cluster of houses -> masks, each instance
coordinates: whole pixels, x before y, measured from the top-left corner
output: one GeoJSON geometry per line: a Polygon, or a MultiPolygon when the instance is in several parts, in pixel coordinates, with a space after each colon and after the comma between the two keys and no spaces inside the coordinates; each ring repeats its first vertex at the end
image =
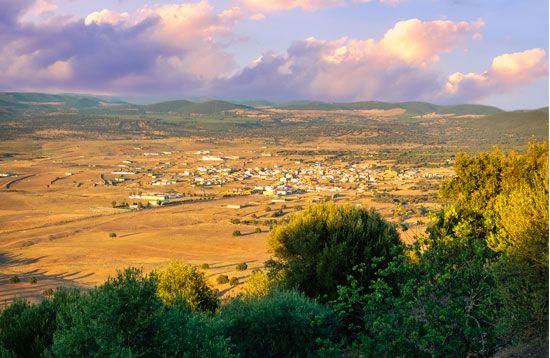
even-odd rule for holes
{"type": "MultiPolygon", "coordinates": [[[[124,161],[121,169],[111,172],[119,181],[132,180],[139,181],[141,186],[166,186],[182,184],[192,187],[220,187],[233,183],[230,190],[243,194],[248,193],[255,193],[278,197],[309,192],[339,192],[345,190],[354,190],[362,192],[375,188],[379,185],[397,184],[418,178],[440,179],[442,175],[422,169],[408,169],[398,170],[391,168],[362,164],[331,164],[319,161],[311,163],[293,162],[301,166],[291,165],[287,169],[276,165],[268,167],[250,167],[230,165],[226,158],[212,156],[209,151],[198,151],[191,154],[200,155],[201,161],[214,162],[208,165],[201,165],[199,160],[195,167],[182,163],[186,168],[178,168],[178,164],[160,163],[154,168],[143,170],[139,168],[133,168],[133,161],[124,161]],[[234,185],[239,183],[243,185],[234,185]]],[[[151,201],[159,202],[165,202],[164,198],[152,198],[151,201]]]]}

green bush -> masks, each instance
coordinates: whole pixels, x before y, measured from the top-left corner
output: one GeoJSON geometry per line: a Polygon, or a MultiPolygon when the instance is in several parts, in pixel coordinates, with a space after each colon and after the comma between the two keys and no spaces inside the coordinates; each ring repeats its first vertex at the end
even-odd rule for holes
{"type": "Polygon", "coordinates": [[[220,332],[231,339],[236,353],[243,357],[298,357],[315,356],[321,341],[337,339],[340,328],[340,323],[336,315],[327,307],[296,292],[275,292],[261,299],[235,299],[220,309],[216,318],[220,332]]]}
{"type": "Polygon", "coordinates": [[[249,267],[248,266],[246,262],[243,262],[236,265],[236,270],[240,271],[244,271],[245,270],[249,267]]]}
{"type": "Polygon", "coordinates": [[[18,283],[20,282],[20,278],[16,275],[12,275],[14,276],[10,276],[9,281],[9,283],[13,284],[18,283]]]}
{"type": "Polygon", "coordinates": [[[164,303],[170,305],[182,302],[189,306],[193,310],[214,311],[218,305],[218,300],[214,291],[209,287],[205,275],[192,266],[178,261],[170,261],[168,267],[158,273],[158,280],[157,293],[164,303]]]}
{"type": "Polygon", "coordinates": [[[54,336],[52,351],[54,356],[71,356],[75,357],[86,356],[146,356],[230,357],[228,340],[216,332],[213,322],[200,313],[195,313],[186,305],[164,305],[157,295],[157,287],[158,279],[155,274],[144,276],[139,269],[127,269],[96,289],[83,296],[80,301],[69,306],[57,319],[59,326],[54,336]]]}
{"type": "Polygon", "coordinates": [[[239,279],[237,277],[233,277],[229,280],[229,284],[232,286],[237,286],[239,283],[239,279]]]}
{"type": "MultiPolygon", "coordinates": [[[[346,284],[348,275],[353,274],[352,268],[361,263],[369,263],[375,257],[386,258],[378,265],[380,266],[391,257],[393,248],[399,249],[401,243],[394,225],[387,223],[376,211],[357,208],[351,205],[336,205],[334,201],[310,206],[307,210],[293,216],[289,223],[275,227],[269,238],[269,244],[275,256],[274,260],[266,262],[271,277],[279,281],[283,288],[296,288],[310,297],[336,297],[337,286],[346,284]]],[[[373,278],[374,270],[367,268],[361,277],[361,282],[365,284],[373,278]]]]}
{"type": "Polygon", "coordinates": [[[51,347],[54,334],[57,328],[57,318],[59,314],[65,310],[68,305],[79,300],[80,296],[79,292],[74,289],[61,289],[57,291],[52,299],[47,299],[36,305],[33,305],[23,300],[17,300],[0,313],[0,346],[11,352],[18,357],[38,357],[43,355],[47,349],[51,347]]]}
{"type": "Polygon", "coordinates": [[[241,236],[242,234],[240,230],[235,230],[234,232],[233,230],[232,236],[241,236]]]}
{"type": "Polygon", "coordinates": [[[227,275],[220,275],[216,278],[216,282],[219,284],[224,284],[229,283],[229,279],[227,275]]]}
{"type": "Polygon", "coordinates": [[[37,278],[34,276],[32,276],[28,278],[28,282],[31,284],[36,284],[37,282],[37,278]]]}
{"type": "Polygon", "coordinates": [[[255,233],[261,233],[262,231],[262,229],[258,227],[255,229],[255,233]]]}
{"type": "Polygon", "coordinates": [[[89,356],[154,355],[158,346],[155,335],[159,328],[158,316],[163,310],[162,302],[156,293],[157,289],[157,279],[155,275],[144,276],[140,269],[130,268],[118,273],[116,277],[108,279],[104,284],[84,295],[78,303],[70,306],[68,310],[58,317],[59,330],[55,333],[52,351],[55,356],[89,356]]]}
{"type": "Polygon", "coordinates": [[[201,264],[200,268],[205,270],[210,269],[210,267],[208,263],[204,263],[202,264],[201,264]]]}

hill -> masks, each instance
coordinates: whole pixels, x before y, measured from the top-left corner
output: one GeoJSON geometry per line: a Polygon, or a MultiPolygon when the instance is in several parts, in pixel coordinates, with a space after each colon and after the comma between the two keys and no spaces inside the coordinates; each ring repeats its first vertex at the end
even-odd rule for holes
{"type": "Polygon", "coordinates": [[[310,101],[294,102],[278,107],[279,109],[296,110],[363,110],[380,109],[385,110],[397,108],[405,109],[408,115],[422,115],[432,113],[448,114],[451,113],[458,115],[472,114],[477,115],[486,115],[504,112],[500,109],[492,106],[465,104],[457,105],[442,106],[424,102],[383,102],[375,101],[355,102],[343,103],[310,101]]]}
{"type": "Polygon", "coordinates": [[[208,115],[209,114],[217,114],[225,111],[237,109],[250,109],[250,106],[241,105],[219,100],[214,100],[197,103],[185,100],[178,100],[174,101],[170,101],[158,103],[150,105],[142,106],[142,110],[161,113],[196,114],[208,115]]]}
{"type": "Polygon", "coordinates": [[[489,129],[516,132],[514,133],[525,132],[534,133],[547,135],[549,122],[549,111],[548,106],[540,109],[520,111],[504,112],[494,114],[472,120],[470,124],[481,129],[489,129]]]}
{"type": "Polygon", "coordinates": [[[16,113],[22,110],[35,110],[46,111],[98,109],[105,107],[107,105],[113,105],[122,104],[122,102],[110,101],[107,99],[100,99],[94,96],[65,94],[52,94],[24,92],[0,92],[0,113],[16,113]]]}

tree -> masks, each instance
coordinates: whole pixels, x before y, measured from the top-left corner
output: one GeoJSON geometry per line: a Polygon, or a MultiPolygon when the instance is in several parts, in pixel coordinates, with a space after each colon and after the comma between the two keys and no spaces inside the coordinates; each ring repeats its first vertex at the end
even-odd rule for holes
{"type": "Polygon", "coordinates": [[[271,286],[268,276],[266,273],[260,270],[254,270],[250,278],[245,282],[242,293],[241,293],[243,297],[248,298],[260,298],[266,296],[270,292],[271,286]]]}
{"type": "Polygon", "coordinates": [[[229,282],[229,277],[226,275],[220,275],[216,278],[216,282],[219,284],[225,284],[229,282]]]}
{"type": "Polygon", "coordinates": [[[158,343],[155,338],[159,328],[158,316],[163,308],[162,301],[156,296],[157,279],[155,275],[144,275],[140,269],[130,268],[118,273],[116,277],[110,278],[102,285],[96,289],[91,291],[58,315],[58,329],[55,333],[52,351],[55,356],[107,356],[154,355],[158,343]]]}
{"type": "MultiPolygon", "coordinates": [[[[52,344],[54,333],[57,328],[57,318],[60,312],[64,311],[68,305],[79,300],[80,296],[79,292],[75,289],[58,289],[50,299],[45,299],[39,304],[33,305],[23,300],[17,300],[0,313],[0,346],[10,351],[17,357],[38,357],[43,356],[45,350],[50,348],[52,344]]],[[[4,356],[0,349],[0,356],[4,356]]]]}
{"type": "Polygon", "coordinates": [[[170,305],[174,304],[180,301],[188,305],[192,310],[213,311],[218,307],[218,300],[215,293],[208,285],[205,275],[192,266],[178,261],[171,261],[166,269],[159,272],[158,276],[159,280],[158,284],[157,293],[164,303],[170,305]]]}
{"type": "Polygon", "coordinates": [[[246,262],[243,262],[236,265],[236,270],[240,271],[244,271],[245,270],[249,267],[248,266],[246,262]]]}
{"type": "MultiPolygon", "coordinates": [[[[348,275],[353,274],[352,268],[359,263],[370,263],[371,259],[381,257],[389,259],[393,250],[399,250],[401,246],[399,235],[393,225],[385,222],[377,212],[348,205],[336,205],[334,201],[310,206],[307,210],[293,216],[288,224],[275,227],[269,238],[269,245],[276,259],[266,262],[271,277],[277,278],[282,287],[298,289],[310,297],[323,297],[334,298],[336,294],[336,286],[345,284],[348,275]]],[[[368,269],[363,274],[361,280],[365,283],[371,280],[374,273],[368,269]]]]}
{"type": "Polygon", "coordinates": [[[233,230],[232,236],[238,237],[236,236],[242,236],[242,234],[240,230],[235,230],[234,232],[233,230]]]}
{"type": "Polygon", "coordinates": [[[444,183],[440,192],[440,196],[446,204],[438,215],[435,224],[430,227],[430,233],[434,241],[469,237],[481,241],[486,249],[490,249],[498,253],[490,262],[491,269],[502,306],[499,314],[498,325],[508,338],[517,341],[529,341],[546,338],[548,322],[548,141],[542,144],[530,143],[526,153],[512,153],[505,155],[496,148],[493,152],[472,156],[462,154],[458,156],[455,166],[456,176],[444,183]]]}
{"type": "Polygon", "coordinates": [[[230,338],[235,347],[235,352],[243,357],[299,357],[316,356],[321,342],[338,339],[338,334],[340,330],[340,321],[331,309],[294,291],[295,292],[274,292],[266,297],[243,300],[238,298],[221,307],[216,317],[219,329],[223,335],[230,338]]]}

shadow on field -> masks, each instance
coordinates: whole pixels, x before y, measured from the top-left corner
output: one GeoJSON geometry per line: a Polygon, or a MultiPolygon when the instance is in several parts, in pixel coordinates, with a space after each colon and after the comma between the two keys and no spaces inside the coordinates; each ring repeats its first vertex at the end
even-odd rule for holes
{"type": "Polygon", "coordinates": [[[45,289],[54,289],[61,286],[66,287],[75,287],[85,289],[87,287],[77,281],[94,275],[94,273],[69,272],[65,272],[54,274],[49,273],[45,270],[37,269],[22,272],[20,271],[16,274],[6,274],[6,268],[14,268],[21,265],[37,263],[45,256],[34,258],[22,258],[10,255],[4,253],[0,253],[0,307],[12,303],[15,299],[22,298],[32,302],[39,302],[45,297],[43,293],[45,289]],[[10,283],[10,279],[16,276],[20,281],[16,283],[10,283]],[[36,284],[30,282],[36,279],[36,284]]]}

